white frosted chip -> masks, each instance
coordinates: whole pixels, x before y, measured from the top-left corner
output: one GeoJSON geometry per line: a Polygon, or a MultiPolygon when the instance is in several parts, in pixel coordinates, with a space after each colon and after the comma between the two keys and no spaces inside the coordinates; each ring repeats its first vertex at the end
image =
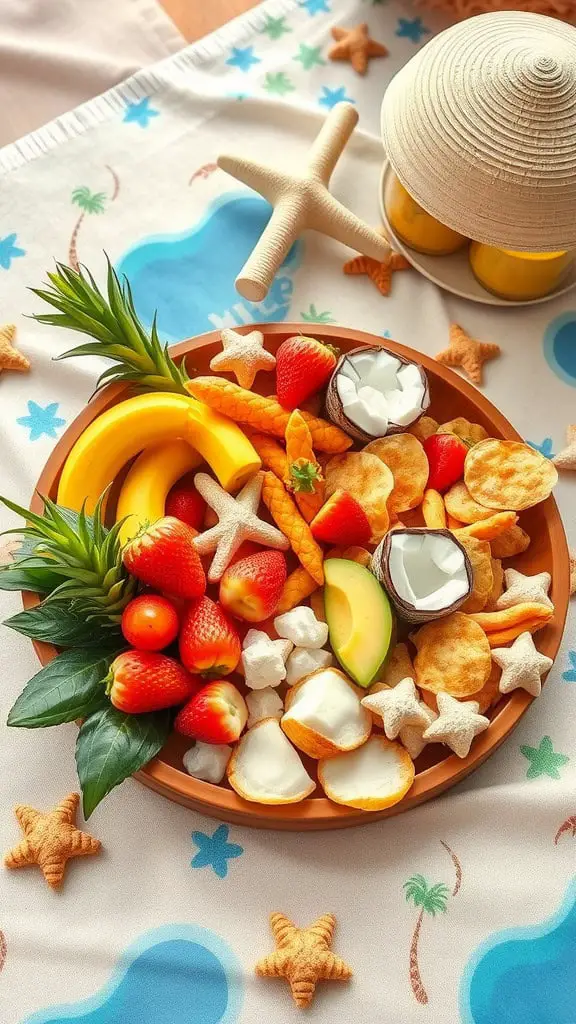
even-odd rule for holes
{"type": "Polygon", "coordinates": [[[306,771],[298,754],[285,735],[275,719],[269,718],[259,722],[241,738],[231,758],[228,769],[228,779],[232,788],[246,800],[268,804],[277,804],[298,802],[314,791],[315,784],[306,771]]]}
{"type": "Polygon", "coordinates": [[[286,666],[287,673],[286,680],[288,686],[292,686],[308,675],[320,668],[326,668],[333,664],[333,657],[331,652],[318,649],[310,649],[295,647],[289,657],[286,666]]]}
{"type": "Polygon", "coordinates": [[[291,693],[287,701],[288,707],[281,721],[282,727],[295,744],[312,756],[319,756],[316,746],[319,740],[327,740],[339,750],[352,749],[366,741],[371,731],[371,719],[369,713],[363,708],[352,684],[339,670],[329,668],[312,675],[291,693]],[[308,731],[302,743],[300,726],[304,726],[308,731]]]}
{"type": "Polygon", "coordinates": [[[183,755],[183,765],[190,776],[215,784],[220,783],[224,777],[227,765],[232,753],[232,747],[226,745],[208,744],[197,740],[195,745],[183,755]]]}

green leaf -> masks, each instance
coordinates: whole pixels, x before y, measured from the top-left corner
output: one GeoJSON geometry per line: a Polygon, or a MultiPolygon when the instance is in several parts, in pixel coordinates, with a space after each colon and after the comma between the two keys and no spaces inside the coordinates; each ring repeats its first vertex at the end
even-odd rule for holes
{"type": "Polygon", "coordinates": [[[83,795],[83,816],[88,819],[101,800],[114,788],[145,765],[159,752],[167,737],[170,727],[171,716],[169,711],[137,715],[126,714],[109,705],[106,709],[97,711],[84,722],[79,731],[76,747],[76,764],[83,795]]]}
{"type": "Polygon", "coordinates": [[[86,649],[71,650],[63,652],[31,678],[9,712],[7,724],[14,727],[33,728],[47,727],[87,717],[95,711],[109,705],[104,683],[110,664],[123,645],[119,643],[110,648],[86,649]]]}
{"type": "Polygon", "coordinates": [[[44,560],[39,558],[31,558],[9,563],[5,566],[0,567],[0,590],[12,591],[27,590],[43,594],[47,594],[58,586],[61,582],[60,577],[49,568],[44,560]]]}
{"type": "Polygon", "coordinates": [[[30,638],[54,644],[63,647],[94,647],[109,639],[112,640],[121,635],[116,627],[108,627],[96,621],[88,619],[85,610],[79,610],[56,603],[46,603],[16,614],[5,621],[5,625],[30,638]]]}

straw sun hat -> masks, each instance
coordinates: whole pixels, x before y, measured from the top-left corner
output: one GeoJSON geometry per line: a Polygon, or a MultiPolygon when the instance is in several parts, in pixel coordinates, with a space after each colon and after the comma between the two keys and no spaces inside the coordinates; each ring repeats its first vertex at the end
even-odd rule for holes
{"type": "Polygon", "coordinates": [[[399,71],[386,91],[382,107],[382,130],[385,149],[396,176],[418,203],[441,222],[468,237],[500,247],[526,251],[552,251],[576,248],[576,28],[553,19],[524,12],[498,12],[475,17],[451,27],[434,38],[399,71]]]}

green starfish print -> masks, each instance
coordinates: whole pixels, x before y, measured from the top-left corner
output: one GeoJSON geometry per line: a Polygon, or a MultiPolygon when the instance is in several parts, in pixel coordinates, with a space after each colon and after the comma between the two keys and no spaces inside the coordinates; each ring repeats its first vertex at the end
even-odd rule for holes
{"type": "Polygon", "coordinates": [[[327,324],[336,322],[329,311],[318,312],[314,304],[310,304],[308,311],[301,311],[300,315],[303,321],[321,323],[327,324]]]}
{"type": "Polygon", "coordinates": [[[294,56],[294,60],[300,61],[304,70],[310,70],[316,66],[324,66],[327,62],[321,58],[321,46],[313,47],[302,43],[299,47],[299,52],[294,56]]]}
{"type": "Polygon", "coordinates": [[[553,748],[552,742],[549,736],[544,736],[537,748],[524,745],[520,747],[521,752],[530,763],[525,776],[529,779],[534,779],[544,775],[554,779],[560,779],[559,769],[568,763],[570,759],[567,755],[556,753],[553,748]]]}
{"type": "Polygon", "coordinates": [[[271,94],[276,94],[283,97],[285,94],[295,90],[295,86],[290,81],[285,72],[280,72],[274,73],[268,72],[265,77],[265,82],[263,88],[271,94]]]}
{"type": "Polygon", "coordinates": [[[261,33],[266,33],[271,40],[276,40],[282,37],[283,35],[292,31],[292,29],[286,25],[286,18],[283,16],[276,18],[269,16],[268,14],[266,22],[261,31],[261,33]]]}

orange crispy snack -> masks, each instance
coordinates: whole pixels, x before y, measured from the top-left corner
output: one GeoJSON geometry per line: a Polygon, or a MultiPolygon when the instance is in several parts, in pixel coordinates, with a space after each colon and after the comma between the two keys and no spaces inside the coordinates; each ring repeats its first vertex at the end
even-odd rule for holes
{"type": "MultiPolygon", "coordinates": [[[[276,399],[259,395],[222,378],[213,376],[201,376],[187,382],[186,388],[193,397],[231,419],[240,423],[246,423],[260,431],[280,438],[284,437],[290,413],[282,407],[276,399]]],[[[346,451],[353,443],[351,438],[343,431],[331,423],[307,413],[302,413],[311,432],[313,444],[316,449],[334,454],[346,451]]]]}
{"type": "Polygon", "coordinates": [[[262,977],[284,977],[289,983],[293,1000],[300,1009],[309,1006],[313,999],[318,981],[327,980],[348,981],[352,975],[352,970],[343,960],[331,951],[336,918],[331,914],[325,914],[308,927],[299,929],[282,913],[276,912],[271,914],[271,926],[277,950],[256,963],[256,974],[262,977]]]}
{"type": "Polygon", "coordinates": [[[384,45],[374,40],[369,36],[367,23],[361,23],[350,29],[336,26],[331,29],[332,37],[336,41],[328,53],[328,58],[333,61],[349,61],[355,71],[363,76],[367,71],[369,60],[374,57],[388,56],[388,50],[384,45]]]}
{"type": "Polygon", "coordinates": [[[62,884],[67,861],[75,857],[97,854],[101,848],[101,842],[76,828],[76,816],[79,803],[79,794],[72,793],[62,800],[55,809],[47,813],[43,813],[29,806],[19,804],[15,809],[15,813],[24,835],[22,841],[5,855],[4,864],[10,869],[36,864],[40,867],[49,886],[57,890],[62,884]]]}
{"type": "Polygon", "coordinates": [[[482,612],[472,613],[468,616],[479,625],[488,634],[510,630],[518,626],[522,626],[531,632],[543,627],[549,622],[553,614],[553,609],[536,602],[522,602],[509,608],[488,612],[482,612]],[[535,625],[535,629],[530,629],[530,625],[535,625]]]}
{"type": "Polygon", "coordinates": [[[293,500],[286,490],[282,482],[273,473],[269,471],[264,474],[264,481],[262,491],[262,499],[279,529],[284,533],[301,564],[309,573],[319,586],[324,583],[323,561],[323,552],[313,537],[309,527],[298,510],[293,500]]]}
{"type": "Polygon", "coordinates": [[[502,511],[487,518],[468,525],[457,531],[459,537],[464,536],[473,537],[479,540],[485,540],[490,541],[504,533],[512,527],[516,525],[518,517],[514,511],[502,511]]]}
{"type": "Polygon", "coordinates": [[[274,472],[276,476],[283,480],[288,476],[288,462],[286,454],[281,445],[273,438],[248,426],[244,426],[243,430],[255,449],[261,460],[264,467],[274,472]]]}
{"type": "Polygon", "coordinates": [[[276,612],[276,614],[280,614],[290,610],[300,604],[316,590],[318,585],[314,579],[303,566],[299,566],[287,577],[276,612]]]}
{"type": "Polygon", "coordinates": [[[325,499],[325,491],[322,471],[314,453],[310,430],[301,412],[296,409],[290,414],[285,434],[288,470],[285,480],[287,488],[293,492],[297,505],[305,520],[310,523],[322,506],[325,499]]]}
{"type": "Polygon", "coordinates": [[[447,524],[445,504],[441,494],[432,488],[425,490],[421,506],[422,513],[425,524],[428,528],[435,529],[445,529],[447,524]]]}

